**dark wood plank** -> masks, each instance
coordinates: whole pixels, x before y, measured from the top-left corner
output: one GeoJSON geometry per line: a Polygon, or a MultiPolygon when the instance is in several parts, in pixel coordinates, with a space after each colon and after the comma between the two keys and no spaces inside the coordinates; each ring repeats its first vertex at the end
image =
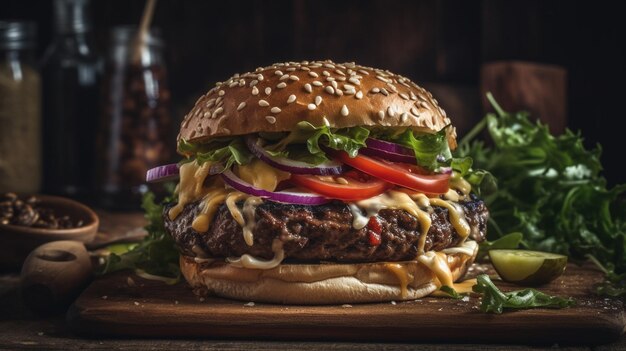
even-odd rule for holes
{"type": "MultiPolygon", "coordinates": [[[[550,293],[571,296],[578,301],[577,307],[560,310],[537,309],[494,315],[483,314],[477,310],[478,298],[472,297],[469,302],[430,297],[404,303],[358,304],[351,306],[288,306],[261,304],[246,306],[246,302],[212,298],[199,301],[184,284],[171,286],[130,276],[126,273],[105,277],[94,282],[75,303],[68,314],[70,325],[76,332],[85,334],[154,337],[204,337],[282,340],[303,340],[393,341],[397,342],[418,341],[430,341],[474,343],[580,343],[589,344],[610,342],[619,338],[624,328],[624,309],[621,301],[601,298],[591,294],[591,286],[601,279],[601,274],[591,266],[578,267],[571,264],[564,276],[542,289],[550,293]]],[[[501,283],[505,290],[513,287],[501,283]]]]}

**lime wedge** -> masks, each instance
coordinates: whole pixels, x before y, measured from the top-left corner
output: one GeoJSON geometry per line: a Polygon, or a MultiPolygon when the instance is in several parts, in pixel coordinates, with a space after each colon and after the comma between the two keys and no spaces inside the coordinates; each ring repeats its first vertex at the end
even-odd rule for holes
{"type": "Polygon", "coordinates": [[[538,285],[547,283],[562,275],[566,267],[567,261],[567,256],[551,253],[537,251],[521,250],[494,249],[488,252],[492,263],[495,269],[503,280],[509,282],[521,285],[538,285]]]}

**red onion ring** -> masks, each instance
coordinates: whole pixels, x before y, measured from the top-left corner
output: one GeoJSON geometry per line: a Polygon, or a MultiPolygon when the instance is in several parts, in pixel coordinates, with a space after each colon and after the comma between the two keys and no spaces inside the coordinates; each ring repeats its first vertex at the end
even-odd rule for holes
{"type": "Polygon", "coordinates": [[[160,182],[165,181],[177,179],[179,176],[179,168],[178,164],[168,164],[153,168],[147,171],[146,176],[146,181],[152,183],[160,182]]]}
{"type": "Polygon", "coordinates": [[[330,200],[320,195],[312,193],[300,193],[283,191],[277,192],[273,192],[258,188],[257,188],[238,177],[230,170],[225,170],[221,175],[224,181],[229,185],[235,189],[250,195],[257,196],[276,202],[293,204],[310,205],[320,205],[329,202],[330,200]]]}
{"type": "Polygon", "coordinates": [[[246,143],[251,152],[260,159],[273,167],[290,173],[297,174],[331,175],[342,174],[345,170],[345,165],[337,161],[332,160],[324,162],[318,165],[312,165],[305,162],[292,160],[285,158],[272,156],[259,144],[261,138],[249,134],[246,138],[246,143]]]}

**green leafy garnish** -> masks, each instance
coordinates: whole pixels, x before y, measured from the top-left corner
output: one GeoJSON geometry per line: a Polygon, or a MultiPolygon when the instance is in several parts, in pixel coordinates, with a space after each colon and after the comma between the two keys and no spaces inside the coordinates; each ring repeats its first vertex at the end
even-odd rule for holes
{"type": "Polygon", "coordinates": [[[490,240],[495,240],[510,232],[519,232],[523,234],[522,246],[529,249],[564,254],[575,260],[583,260],[590,257],[606,272],[607,282],[599,287],[599,292],[614,295],[626,296],[626,207],[620,197],[626,190],[626,184],[608,188],[604,177],[599,174],[602,169],[600,161],[601,149],[599,145],[590,150],[585,148],[580,134],[566,130],[564,134],[557,136],[551,134],[546,124],[531,121],[529,114],[525,112],[510,113],[503,110],[489,93],[488,98],[496,111],[487,115],[460,143],[457,152],[458,157],[472,156],[475,166],[489,170],[498,180],[498,191],[485,197],[490,214],[488,234],[490,240]],[[474,139],[484,130],[488,131],[492,144],[474,139]]]}
{"type": "MultiPolygon", "coordinates": [[[[174,282],[180,279],[179,257],[179,253],[171,236],[166,233],[162,217],[164,204],[172,201],[171,196],[158,203],[155,202],[155,194],[148,192],[143,196],[142,205],[148,223],[145,228],[148,234],[139,244],[131,244],[127,247],[129,251],[122,253],[111,253],[105,260],[105,264],[98,269],[98,274],[105,274],[123,270],[131,269],[136,271],[140,270],[150,274],[166,278],[172,278],[174,282]]],[[[121,252],[119,244],[114,244],[113,251],[121,252]]]]}
{"type": "MultiPolygon", "coordinates": [[[[440,166],[438,159],[450,160],[452,157],[447,139],[447,127],[434,134],[426,133],[416,134],[413,130],[409,129],[399,135],[389,138],[390,140],[413,150],[419,166],[429,170],[434,170],[440,166]]],[[[471,167],[471,159],[468,168],[471,167]]]]}
{"type": "Polygon", "coordinates": [[[247,164],[252,158],[252,155],[241,138],[237,137],[229,140],[224,140],[216,139],[197,148],[195,152],[196,160],[200,165],[208,161],[215,162],[220,162],[224,164],[224,169],[229,169],[235,163],[239,165],[247,164]]]}
{"type": "Polygon", "coordinates": [[[480,307],[480,311],[500,314],[505,309],[525,309],[541,307],[546,308],[563,308],[571,306],[575,304],[574,300],[570,298],[564,298],[556,296],[552,296],[531,288],[504,293],[498,289],[486,274],[482,274],[477,277],[477,284],[473,286],[473,291],[482,294],[482,298],[480,307]]]}
{"type": "Polygon", "coordinates": [[[461,299],[463,296],[457,292],[454,288],[450,287],[451,286],[443,285],[445,286],[441,286],[441,287],[439,290],[445,293],[450,297],[454,299],[461,299]]]}

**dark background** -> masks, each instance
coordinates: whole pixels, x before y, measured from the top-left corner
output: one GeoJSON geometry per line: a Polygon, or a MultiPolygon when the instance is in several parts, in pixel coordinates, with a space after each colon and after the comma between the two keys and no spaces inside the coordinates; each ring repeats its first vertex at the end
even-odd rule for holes
{"type": "MultiPolygon", "coordinates": [[[[479,74],[482,63],[503,60],[520,60],[558,65],[566,69],[568,74],[567,115],[569,128],[582,131],[588,145],[603,144],[605,172],[610,184],[626,182],[626,176],[621,172],[622,148],[623,102],[626,98],[624,40],[625,20],[617,5],[609,2],[539,1],[502,1],[492,0],[470,1],[435,0],[403,1],[392,0],[378,1],[296,0],[290,1],[188,1],[158,0],[154,24],[162,29],[166,42],[170,86],[173,97],[175,118],[181,118],[197,98],[217,80],[224,80],[236,72],[246,71],[278,61],[323,59],[330,58],[337,62],[350,61],[391,70],[404,75],[429,88],[452,92],[461,98],[463,109],[455,108],[453,115],[442,98],[442,104],[462,133],[483,114],[479,89],[479,74]]],[[[95,30],[101,52],[106,53],[108,30],[112,25],[138,23],[144,4],[143,0],[95,0],[92,5],[95,30]]],[[[34,19],[39,25],[39,53],[43,53],[52,36],[52,2],[43,0],[20,0],[1,3],[0,19],[34,19]]]]}

